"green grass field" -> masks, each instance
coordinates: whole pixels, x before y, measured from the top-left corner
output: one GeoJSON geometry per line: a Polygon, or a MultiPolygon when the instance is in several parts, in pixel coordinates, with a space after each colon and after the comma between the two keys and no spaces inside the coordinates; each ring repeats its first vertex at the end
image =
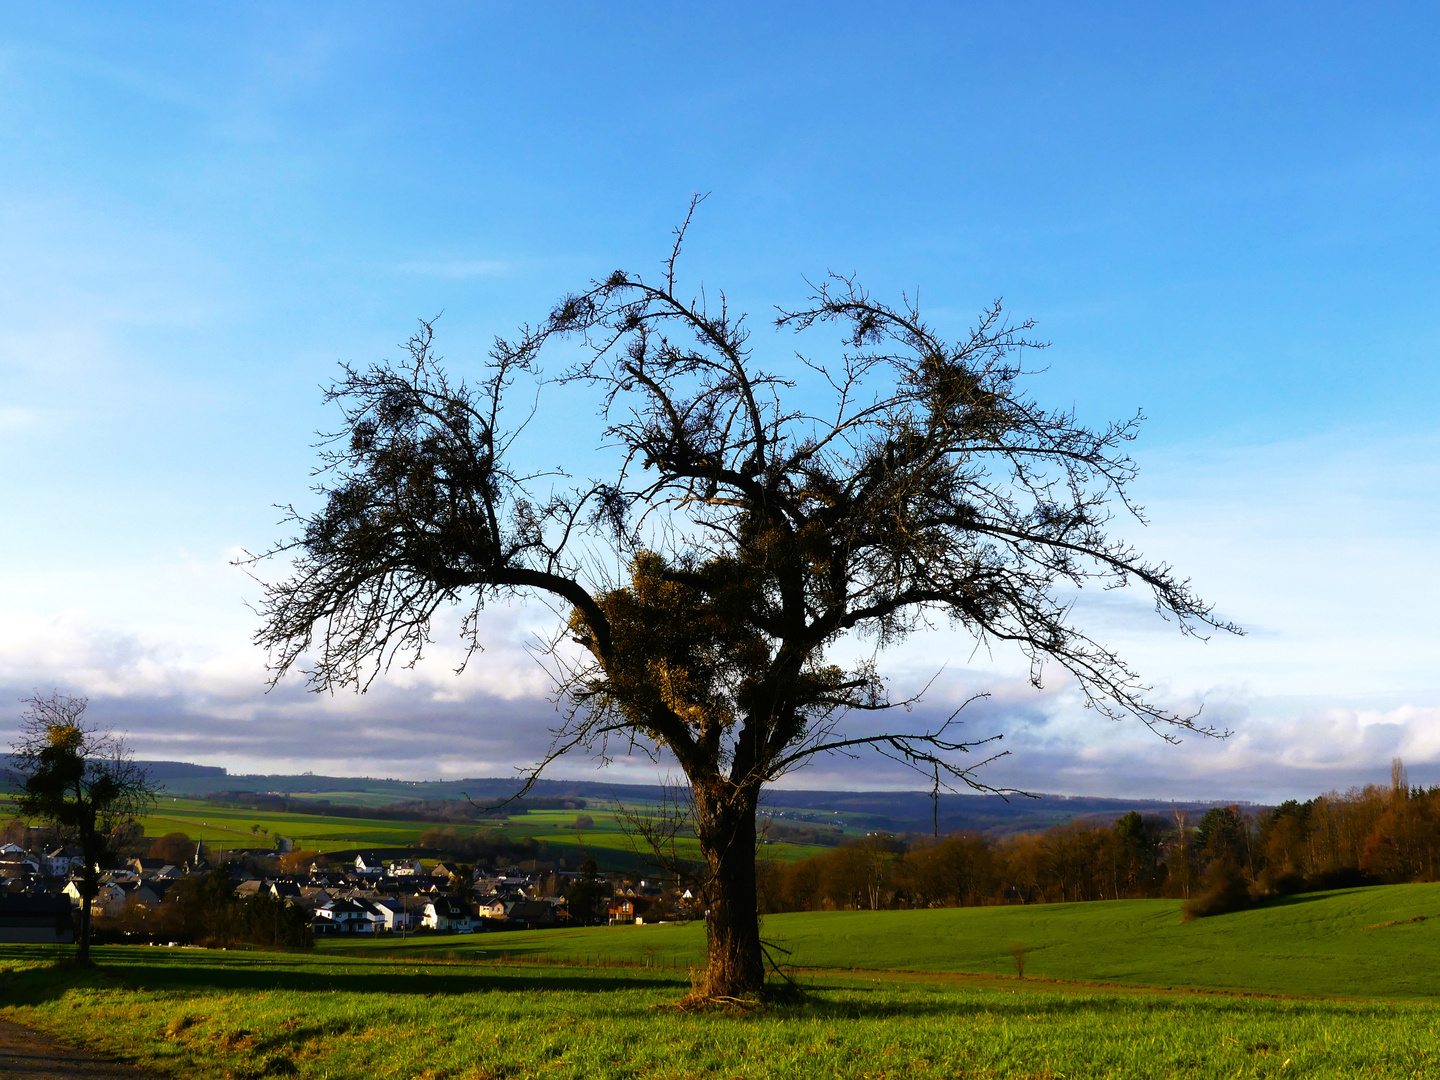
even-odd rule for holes
{"type": "MultiPolygon", "coordinates": [[[[790,951],[785,960],[800,968],[1008,974],[1014,971],[1011,943],[1029,945],[1027,975],[1101,983],[1360,998],[1440,998],[1440,883],[1333,891],[1287,898],[1254,910],[1182,923],[1178,901],[1150,900],[916,911],[801,913],[766,916],[763,937],[790,951]]],[[[655,963],[686,967],[701,962],[704,926],[695,923],[619,928],[594,928],[400,940],[381,938],[359,945],[331,940],[320,948],[376,956],[424,956],[568,963],[655,963]]]]}
{"type": "Polygon", "coordinates": [[[318,1078],[577,1078],[1002,1077],[1408,1077],[1440,1075],[1440,1017],[1432,1005],[1263,999],[1177,994],[1127,994],[1070,988],[1035,988],[1010,980],[888,982],[837,975],[809,981],[806,1001],[751,1013],[687,1015],[672,1010],[689,985],[682,973],[637,970],[422,964],[380,960],[113,948],[99,949],[100,971],[92,974],[43,967],[11,947],[0,949],[5,1016],[171,1076],[203,1078],[291,1075],[318,1078]]]}
{"type": "Polygon", "coordinates": [[[734,1013],[680,1014],[673,1007],[689,988],[688,965],[699,960],[701,928],[694,924],[388,940],[297,955],[128,947],[99,948],[99,971],[81,972],[52,964],[66,949],[0,945],[0,1014],[168,1075],[203,1078],[272,1076],[495,1080],[499,1078],[921,1078],[1440,1077],[1440,884],[1313,893],[1247,912],[1181,924],[1175,902],[1154,901],[915,912],[845,912],[768,917],[765,936],[792,949],[803,1001],[734,1013]],[[1027,980],[1017,980],[1007,948],[1015,940],[1031,945],[1027,980]]]}

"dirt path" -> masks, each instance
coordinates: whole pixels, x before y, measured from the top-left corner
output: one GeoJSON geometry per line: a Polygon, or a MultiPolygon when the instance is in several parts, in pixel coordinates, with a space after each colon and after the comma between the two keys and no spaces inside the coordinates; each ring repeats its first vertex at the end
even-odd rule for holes
{"type": "Polygon", "coordinates": [[[9,1021],[0,1019],[0,1078],[46,1078],[50,1080],[160,1080],[152,1073],[145,1073],[131,1066],[102,1058],[58,1042],[45,1035],[9,1021]]]}

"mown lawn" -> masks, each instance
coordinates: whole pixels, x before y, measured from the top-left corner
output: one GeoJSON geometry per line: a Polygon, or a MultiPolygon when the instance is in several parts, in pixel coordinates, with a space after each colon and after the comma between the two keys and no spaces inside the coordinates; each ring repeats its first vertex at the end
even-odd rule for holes
{"type": "Polygon", "coordinates": [[[683,973],[637,969],[410,963],[396,960],[230,953],[124,947],[98,949],[98,973],[51,968],[44,950],[0,947],[0,1014],[172,1076],[204,1078],[292,1075],[319,1078],[603,1078],[1150,1077],[1440,1077],[1440,1015],[1432,1004],[1308,1001],[1187,994],[1119,993],[1060,987],[1037,989],[1006,978],[867,980],[839,973],[812,980],[803,1002],[745,1013],[686,1015],[672,1010],[689,985],[683,973]]]}
{"type": "MultiPolygon", "coordinates": [[[[1290,897],[1254,910],[1182,923],[1178,901],[1130,901],[918,911],[803,913],[766,916],[764,937],[791,952],[784,959],[803,968],[875,969],[1012,974],[1011,943],[1029,945],[1027,974],[1049,978],[1152,986],[1251,990],[1278,994],[1368,998],[1440,998],[1440,883],[1343,890],[1290,897]]],[[[695,923],[420,938],[405,942],[384,938],[358,946],[338,941],[323,943],[323,948],[375,955],[445,956],[576,963],[622,962],[687,967],[701,962],[704,926],[695,923]]]]}

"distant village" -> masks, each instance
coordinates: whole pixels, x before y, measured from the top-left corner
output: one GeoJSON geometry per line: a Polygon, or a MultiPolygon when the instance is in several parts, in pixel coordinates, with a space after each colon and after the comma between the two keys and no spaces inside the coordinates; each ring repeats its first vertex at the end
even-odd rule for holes
{"type": "MultiPolygon", "coordinates": [[[[698,918],[697,899],[690,889],[652,879],[603,873],[591,866],[584,870],[473,869],[457,862],[359,855],[336,866],[319,857],[306,867],[282,867],[280,853],[252,854],[225,864],[237,902],[265,895],[303,913],[314,939],[342,936],[465,934],[585,925],[638,924],[698,918]]],[[[10,842],[0,845],[0,896],[4,896],[0,941],[65,942],[73,940],[82,894],[78,878],[84,862],[77,848],[57,847],[51,850],[10,842]]],[[[215,864],[198,843],[192,858],[182,861],[132,855],[103,870],[91,911],[98,940],[129,941],[164,937],[167,909],[215,871],[215,864]]]]}

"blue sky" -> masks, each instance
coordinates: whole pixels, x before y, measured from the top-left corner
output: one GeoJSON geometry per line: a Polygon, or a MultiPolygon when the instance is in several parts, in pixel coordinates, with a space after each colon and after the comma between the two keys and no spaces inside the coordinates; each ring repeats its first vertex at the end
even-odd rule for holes
{"type": "MultiPolygon", "coordinates": [[[[5,700],[57,685],[85,693],[145,753],[252,769],[301,767],[413,776],[500,773],[533,755],[553,717],[543,678],[520,646],[544,611],[498,611],[481,669],[454,680],[443,661],[389,681],[366,699],[313,699],[292,686],[265,697],[246,580],[228,561],[279,536],[273,504],[306,497],[313,432],[330,421],[316,392],[339,361],[392,356],[419,317],[441,313],[441,348],[459,372],[473,371],[491,337],[541,315],[557,295],[617,267],[656,270],[692,191],[709,191],[687,250],[686,272],[755,315],[757,352],[786,358],[795,344],[765,328],[769,311],[805,297],[804,275],[853,271],[881,297],[916,290],[934,323],[955,334],[994,296],[1053,343],[1033,392],[1097,422],[1143,408],[1149,419],[1136,450],[1152,524],[1135,538],[1181,567],[1250,636],[1198,646],[1112,596],[1083,608],[1174,702],[1203,701],[1238,732],[1226,744],[1171,747],[1081,713],[1064,685],[1028,692],[1013,657],[981,655],[941,632],[912,641],[889,660],[899,687],[947,664],[934,707],[976,687],[997,691],[979,726],[1008,732],[1012,750],[995,779],[1075,793],[1271,798],[1382,778],[1398,752],[1422,782],[1440,782],[1440,673],[1436,667],[1437,345],[1440,341],[1440,78],[1436,13],[1425,5],[1000,6],[998,5],[486,5],[6,6],[0,32],[0,684],[5,700]]],[[[587,454],[586,421],[563,405],[542,417],[548,450],[587,454]]],[[[904,782],[867,764],[832,761],[794,779],[796,784],[904,782]]]]}

